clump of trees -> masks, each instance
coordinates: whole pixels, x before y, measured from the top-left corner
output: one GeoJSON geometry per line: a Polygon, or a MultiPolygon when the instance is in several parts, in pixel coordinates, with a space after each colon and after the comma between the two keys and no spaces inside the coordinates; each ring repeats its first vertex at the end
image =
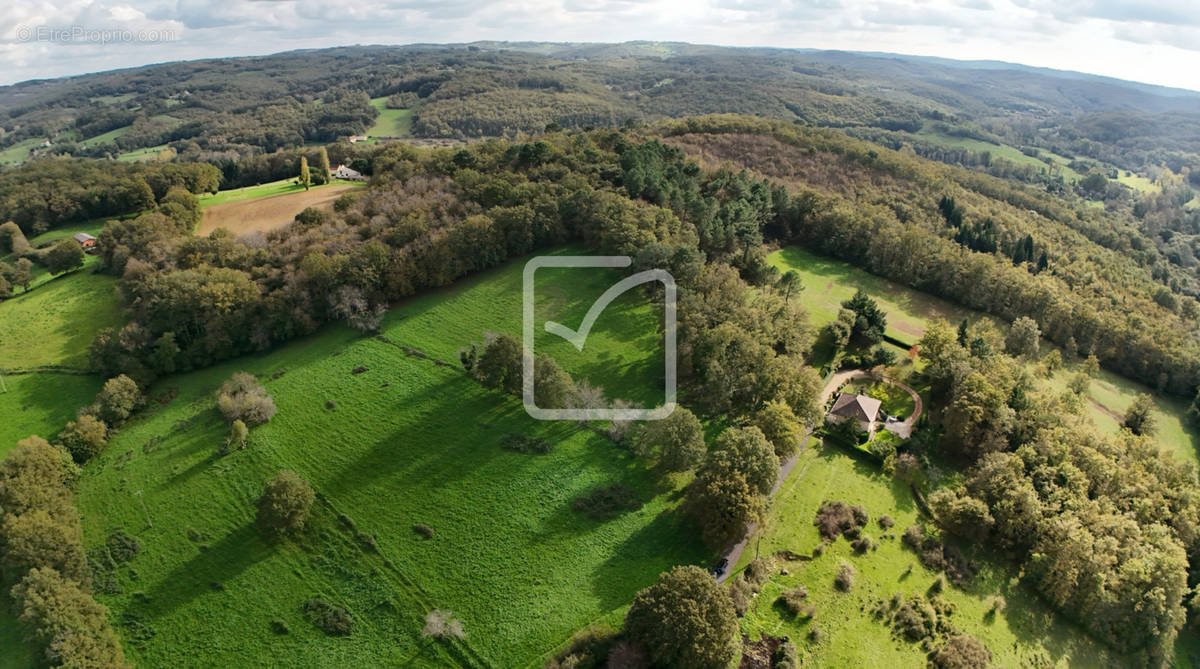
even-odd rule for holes
{"type": "Polygon", "coordinates": [[[72,487],[80,473],[68,452],[34,435],[19,442],[0,464],[0,508],[4,511],[0,525],[0,574],[10,590],[16,613],[26,628],[29,641],[42,650],[41,658],[49,666],[87,666],[128,667],[117,635],[108,622],[107,609],[90,596],[91,574],[84,551],[80,519],[73,502],[72,487]]]}
{"type": "Polygon", "coordinates": [[[295,534],[302,530],[310,514],[315,494],[310,484],[295,472],[290,470],[282,470],[265,487],[264,491],[257,501],[257,522],[261,530],[270,536],[279,537],[295,534]]]}
{"type": "Polygon", "coordinates": [[[686,471],[697,467],[702,461],[706,452],[702,425],[694,413],[682,406],[678,407],[664,420],[647,422],[638,432],[633,443],[635,452],[643,458],[655,459],[662,468],[670,472],[686,471]]]}
{"type": "Polygon", "coordinates": [[[745,428],[728,428],[720,434],[692,482],[686,488],[683,510],[699,526],[702,538],[711,547],[718,549],[742,538],[753,524],[761,520],[769,504],[769,496],[778,478],[780,466],[773,448],[759,429],[753,426],[745,428]]]}

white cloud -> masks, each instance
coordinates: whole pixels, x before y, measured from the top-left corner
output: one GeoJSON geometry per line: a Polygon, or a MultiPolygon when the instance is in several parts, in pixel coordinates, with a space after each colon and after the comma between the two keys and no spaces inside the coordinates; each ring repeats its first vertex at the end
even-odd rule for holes
{"type": "Polygon", "coordinates": [[[0,78],[4,83],[179,59],[261,54],[290,49],[356,44],[472,41],[477,39],[616,42],[630,40],[680,41],[739,46],[770,46],[879,51],[971,59],[992,59],[1088,72],[1200,90],[1200,15],[1191,0],[567,0],[357,0],[33,0],[0,6],[0,59],[0,78]],[[172,39],[101,44],[29,38],[40,27],[130,31],[134,34],[169,35],[172,39]]]}

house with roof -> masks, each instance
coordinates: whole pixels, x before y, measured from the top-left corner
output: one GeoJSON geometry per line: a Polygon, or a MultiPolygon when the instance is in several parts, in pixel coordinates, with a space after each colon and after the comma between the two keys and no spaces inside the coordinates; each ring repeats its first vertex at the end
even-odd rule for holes
{"type": "Polygon", "coordinates": [[[332,176],[339,179],[356,180],[364,180],[365,178],[360,172],[344,165],[338,165],[337,168],[331,171],[332,176]]]}
{"type": "Polygon", "coordinates": [[[73,239],[78,242],[85,252],[93,250],[96,244],[97,238],[85,232],[79,232],[72,235],[73,239]]]}
{"type": "Polygon", "coordinates": [[[839,393],[828,415],[828,419],[835,422],[850,420],[857,421],[861,429],[869,433],[873,433],[873,426],[879,415],[882,401],[868,396],[849,393],[839,393]]]}

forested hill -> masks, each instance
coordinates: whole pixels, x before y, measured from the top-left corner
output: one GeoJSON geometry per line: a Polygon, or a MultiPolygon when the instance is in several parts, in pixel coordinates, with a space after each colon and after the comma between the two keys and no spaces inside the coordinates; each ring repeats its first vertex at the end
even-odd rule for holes
{"type": "Polygon", "coordinates": [[[102,157],[149,147],[167,147],[193,160],[268,151],[366,133],[461,139],[540,131],[550,123],[569,128],[603,127],[705,113],[747,113],[813,125],[910,133],[929,132],[1101,160],[1127,171],[1165,165],[1177,173],[1185,166],[1200,180],[1200,93],[1079,74],[1005,64],[861,53],[757,48],[729,48],[672,43],[572,44],[482,42],[468,45],[359,46],[283,53],[272,56],[179,62],[44,81],[33,81],[0,88],[0,147],[11,161],[48,152],[102,157]],[[403,128],[375,128],[382,114],[402,111],[407,119],[403,128]]]}

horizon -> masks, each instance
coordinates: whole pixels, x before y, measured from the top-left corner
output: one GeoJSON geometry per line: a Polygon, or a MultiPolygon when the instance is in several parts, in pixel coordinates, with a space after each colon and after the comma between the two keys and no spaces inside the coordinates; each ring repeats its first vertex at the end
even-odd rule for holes
{"type": "Polygon", "coordinates": [[[0,81],[0,87],[78,78],[125,70],[135,70],[178,63],[270,57],[306,51],[323,51],[347,48],[392,48],[427,47],[442,48],[465,47],[481,44],[504,44],[508,50],[521,51],[516,45],[527,44],[531,45],[544,44],[582,46],[612,46],[626,44],[679,44],[704,47],[752,50],[772,50],[846,53],[879,58],[899,56],[905,58],[941,60],[957,64],[991,64],[1013,68],[1026,68],[1051,72],[1096,77],[1122,82],[1200,94],[1200,81],[1195,87],[1177,86],[1144,80],[1124,78],[1108,74],[992,58],[958,58],[929,54],[858,49],[763,45],[736,45],[690,42],[675,40],[628,40],[616,42],[591,41],[509,40],[482,39],[462,42],[353,43],[314,47],[299,47],[266,52],[218,56],[205,56],[155,61],[112,68],[13,81],[0,81]]]}
{"type": "Polygon", "coordinates": [[[615,44],[633,41],[668,42],[721,46],[873,52],[964,61],[992,61],[1101,76],[1200,92],[1200,17],[1185,0],[1152,0],[1133,4],[1124,0],[1091,0],[1066,6],[1046,0],[866,0],[801,0],[774,4],[757,0],[712,0],[686,4],[681,0],[607,0],[591,6],[575,0],[527,0],[519,4],[501,2],[405,0],[371,0],[334,8],[313,0],[129,0],[119,5],[107,0],[80,0],[53,8],[11,5],[0,12],[8,28],[0,36],[0,65],[4,65],[3,85],[38,79],[53,79],[170,62],[268,55],[288,51],[356,45],[461,44],[486,41],[615,44]]]}

